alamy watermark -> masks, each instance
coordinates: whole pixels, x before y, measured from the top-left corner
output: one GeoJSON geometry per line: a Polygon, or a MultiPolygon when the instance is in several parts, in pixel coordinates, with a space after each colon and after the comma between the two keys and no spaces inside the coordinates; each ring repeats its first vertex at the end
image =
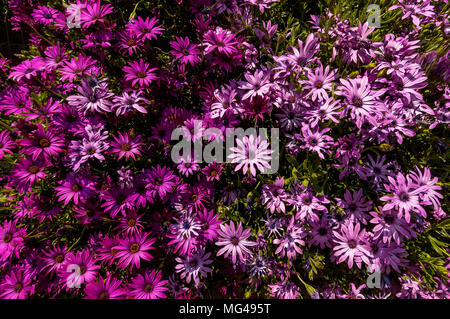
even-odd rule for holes
{"type": "Polygon", "coordinates": [[[377,4],[370,4],[367,8],[366,12],[370,14],[367,20],[367,21],[369,27],[373,27],[380,28],[381,26],[381,10],[379,5],[377,4]]]}

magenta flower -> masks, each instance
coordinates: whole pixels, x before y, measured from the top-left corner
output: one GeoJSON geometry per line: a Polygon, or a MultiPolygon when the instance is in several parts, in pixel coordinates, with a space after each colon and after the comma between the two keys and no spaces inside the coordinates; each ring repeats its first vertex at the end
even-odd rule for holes
{"type": "Polygon", "coordinates": [[[14,142],[10,137],[9,131],[7,130],[5,130],[0,132],[0,160],[4,159],[5,153],[13,154],[12,153],[11,149],[15,148],[14,147],[14,142]]]}
{"type": "Polygon", "coordinates": [[[189,38],[185,37],[184,39],[180,37],[176,37],[176,41],[170,41],[170,46],[174,49],[170,51],[177,59],[179,59],[182,64],[186,64],[188,63],[193,66],[197,63],[201,61],[200,55],[200,51],[197,44],[191,44],[189,38]]]}
{"type": "Polygon", "coordinates": [[[25,299],[34,294],[35,290],[35,286],[32,281],[34,274],[31,272],[20,268],[18,269],[11,269],[10,272],[5,274],[4,278],[0,282],[0,297],[4,299],[25,299]]]}
{"type": "Polygon", "coordinates": [[[332,231],[328,221],[327,215],[324,213],[319,221],[312,222],[310,225],[311,227],[311,237],[309,241],[310,244],[318,246],[322,249],[326,247],[332,248],[332,231]]]}
{"type": "Polygon", "coordinates": [[[42,251],[43,254],[42,259],[44,265],[41,270],[47,275],[51,274],[56,273],[64,266],[65,259],[67,254],[67,247],[62,247],[62,249],[59,245],[55,245],[57,246],[52,247],[45,251],[42,251]]]}
{"type": "Polygon", "coordinates": [[[13,256],[18,257],[20,252],[24,247],[24,238],[26,234],[26,230],[22,228],[23,229],[16,228],[16,221],[10,221],[4,220],[3,227],[0,224],[0,262],[8,259],[13,256]]]}
{"type": "Polygon", "coordinates": [[[337,70],[332,70],[330,73],[330,67],[327,65],[324,71],[323,66],[324,65],[320,64],[315,70],[309,69],[307,73],[308,80],[301,81],[304,89],[309,90],[307,96],[311,96],[311,99],[314,101],[318,99],[324,101],[329,98],[327,91],[332,91],[332,81],[335,79],[337,70]]]}
{"type": "Polygon", "coordinates": [[[124,91],[121,96],[117,96],[113,98],[114,106],[116,110],[116,116],[122,115],[135,110],[146,115],[147,111],[145,106],[151,103],[140,94],[143,92],[137,91],[132,91],[128,93],[124,91]]]}
{"type": "Polygon", "coordinates": [[[28,80],[38,75],[38,72],[42,71],[44,66],[43,59],[38,56],[37,56],[30,60],[26,60],[22,62],[18,65],[13,67],[12,69],[13,71],[9,73],[9,78],[19,82],[24,78],[28,79],[28,80]]]}
{"type": "Polygon", "coordinates": [[[66,255],[65,259],[64,264],[59,270],[58,276],[64,281],[63,287],[64,285],[67,290],[78,287],[82,284],[86,282],[90,282],[95,281],[100,266],[95,264],[94,256],[87,248],[80,251],[75,252],[70,252],[66,255]]]}
{"type": "Polygon", "coordinates": [[[396,212],[392,210],[381,210],[381,214],[375,211],[370,212],[373,218],[369,221],[374,224],[373,232],[373,236],[375,240],[381,239],[383,243],[386,243],[390,244],[393,239],[397,244],[401,243],[402,238],[410,239],[410,238],[415,236],[415,232],[410,228],[408,224],[405,220],[398,217],[396,212]]]}
{"type": "Polygon", "coordinates": [[[347,260],[348,267],[352,268],[355,263],[359,269],[361,267],[361,263],[363,262],[369,265],[372,254],[370,250],[370,247],[367,242],[367,234],[365,230],[360,228],[360,224],[349,222],[342,225],[339,231],[333,231],[334,239],[336,246],[333,247],[333,254],[336,258],[338,264],[347,260]]]}
{"type": "Polygon", "coordinates": [[[350,110],[351,117],[356,121],[356,124],[360,129],[365,119],[366,120],[374,122],[373,116],[379,113],[382,107],[378,97],[383,94],[382,90],[374,91],[369,84],[369,80],[367,76],[355,79],[340,79],[341,84],[335,94],[344,96],[347,103],[345,110],[350,110]]]}
{"type": "Polygon", "coordinates": [[[113,12],[113,8],[111,4],[101,5],[99,0],[93,1],[86,4],[86,7],[81,10],[80,20],[83,28],[87,28],[94,25],[98,22],[102,24],[106,24],[105,16],[113,12]]]}
{"type": "Polygon", "coordinates": [[[85,299],[122,299],[126,293],[125,289],[120,288],[122,281],[115,279],[108,275],[105,280],[101,275],[95,283],[95,281],[88,283],[84,291],[86,295],[85,299]]]}
{"type": "Polygon", "coordinates": [[[148,197],[154,198],[157,193],[162,200],[168,193],[172,192],[172,187],[175,186],[175,176],[171,170],[166,167],[161,167],[158,163],[157,167],[153,167],[148,176],[147,181],[148,197]]]}
{"type": "Polygon", "coordinates": [[[114,95],[114,94],[109,91],[107,82],[106,78],[99,81],[93,78],[85,78],[81,81],[81,85],[77,87],[79,94],[75,95],[71,95],[66,98],[69,104],[84,114],[97,112],[99,113],[110,112],[112,103],[109,99],[114,95]]]}
{"type": "Polygon", "coordinates": [[[316,152],[321,159],[325,159],[323,153],[331,153],[330,147],[333,146],[333,138],[324,134],[331,130],[328,128],[322,130],[317,126],[312,128],[308,125],[304,125],[301,130],[302,134],[296,134],[295,136],[299,139],[305,143],[305,145],[301,145],[300,148],[309,150],[310,151],[316,152]]]}
{"type": "Polygon", "coordinates": [[[239,52],[237,39],[235,35],[229,31],[221,29],[219,26],[215,31],[211,30],[207,31],[204,35],[205,55],[209,54],[213,52],[217,52],[218,54],[227,56],[228,57],[232,56],[239,52]]]}
{"type": "Polygon", "coordinates": [[[362,188],[357,191],[351,192],[347,189],[344,195],[344,199],[337,198],[336,200],[339,206],[343,208],[348,215],[348,219],[352,222],[360,222],[367,225],[367,219],[370,217],[366,214],[372,207],[372,201],[366,201],[366,197],[363,194],[363,190],[362,188]]]}
{"type": "Polygon", "coordinates": [[[157,76],[153,72],[157,70],[157,68],[149,68],[149,64],[140,59],[139,61],[133,61],[128,64],[131,66],[125,66],[122,70],[126,73],[124,78],[128,81],[131,81],[132,86],[136,86],[137,83],[139,87],[148,87],[152,81],[157,79],[157,76]]]}
{"type": "Polygon", "coordinates": [[[261,140],[261,136],[249,135],[251,137],[245,136],[241,139],[236,139],[237,147],[229,148],[233,153],[227,157],[232,160],[232,163],[238,163],[234,170],[237,171],[242,168],[244,175],[249,171],[252,176],[256,176],[256,167],[260,172],[264,172],[266,168],[270,168],[269,162],[271,158],[270,154],[273,153],[273,150],[269,149],[269,143],[265,140],[261,140]]]}
{"type": "Polygon", "coordinates": [[[58,201],[64,201],[64,205],[66,205],[73,199],[74,204],[78,205],[80,201],[83,201],[90,197],[95,191],[94,187],[94,183],[88,179],[78,175],[68,175],[66,179],[61,183],[62,185],[54,188],[57,191],[58,201]]]}
{"type": "Polygon", "coordinates": [[[263,96],[267,94],[273,85],[270,80],[271,73],[260,70],[256,70],[253,76],[249,71],[243,75],[247,81],[240,81],[239,84],[240,84],[239,89],[246,91],[242,98],[243,100],[258,96],[263,96]]]}
{"type": "Polygon", "coordinates": [[[236,264],[237,256],[239,256],[239,261],[244,262],[248,256],[252,254],[248,247],[256,246],[256,243],[248,240],[251,235],[251,230],[247,229],[243,230],[241,221],[239,223],[237,228],[236,228],[233,221],[230,221],[229,225],[220,225],[220,229],[218,232],[219,236],[220,236],[215,245],[224,246],[217,252],[217,256],[224,255],[225,259],[231,254],[233,264],[236,264]]]}
{"type": "Polygon", "coordinates": [[[210,252],[206,253],[200,249],[198,252],[182,257],[178,257],[175,259],[178,263],[175,267],[176,273],[181,273],[180,276],[183,280],[185,277],[188,284],[193,280],[197,286],[200,282],[199,275],[206,277],[208,272],[212,272],[211,268],[207,267],[207,265],[211,264],[212,260],[208,259],[211,254],[210,252]]]}
{"type": "Polygon", "coordinates": [[[300,246],[304,246],[306,242],[302,239],[306,236],[306,229],[295,223],[295,218],[292,216],[286,230],[285,234],[280,238],[276,239],[272,242],[278,246],[274,254],[280,254],[281,258],[287,255],[288,259],[292,259],[296,257],[297,253],[302,254],[303,252],[300,246]]]}
{"type": "Polygon", "coordinates": [[[178,218],[173,218],[176,223],[170,226],[171,233],[166,236],[171,239],[167,245],[176,245],[174,250],[176,253],[178,250],[181,255],[190,255],[194,249],[198,242],[197,238],[201,227],[200,221],[196,220],[194,216],[190,214],[184,214],[178,218]]]}
{"type": "Polygon", "coordinates": [[[156,39],[159,34],[161,34],[164,29],[160,26],[156,26],[156,24],[159,20],[153,16],[152,18],[146,17],[144,21],[139,15],[137,18],[132,20],[127,26],[127,30],[134,33],[139,37],[141,41],[156,39]]]}
{"type": "Polygon", "coordinates": [[[87,75],[92,75],[96,73],[98,69],[95,67],[96,61],[89,56],[84,56],[79,54],[77,58],[71,58],[70,61],[64,61],[64,65],[59,71],[62,75],[60,79],[62,81],[67,81],[72,82],[80,76],[87,75]]]}
{"type": "Polygon", "coordinates": [[[31,15],[35,20],[43,25],[47,26],[54,22],[56,17],[60,12],[50,7],[43,6],[39,5],[36,9],[34,9],[32,14],[31,15]]]}
{"type": "Polygon", "coordinates": [[[134,160],[136,160],[136,155],[142,155],[141,148],[142,142],[140,142],[140,135],[133,138],[130,137],[128,133],[124,133],[123,135],[119,132],[117,137],[113,135],[115,141],[110,143],[110,153],[117,153],[119,159],[125,156],[127,160],[131,157],[134,160]]]}
{"type": "Polygon", "coordinates": [[[418,194],[425,188],[423,187],[418,187],[412,180],[410,176],[405,177],[402,173],[398,173],[395,179],[389,176],[388,180],[390,184],[385,184],[385,189],[393,194],[393,196],[383,196],[379,199],[388,203],[383,206],[383,210],[388,210],[395,208],[398,212],[398,218],[404,218],[409,224],[411,217],[411,212],[416,212],[420,214],[424,217],[426,217],[426,210],[421,206],[418,194]]]}
{"type": "Polygon", "coordinates": [[[287,201],[287,195],[284,189],[284,178],[277,177],[274,184],[264,184],[263,186],[261,198],[261,203],[266,206],[267,210],[268,208],[272,214],[276,211],[276,212],[281,213],[285,213],[285,201],[287,201]]]}
{"type": "Polygon", "coordinates": [[[161,280],[162,275],[160,271],[151,270],[151,272],[147,270],[143,275],[139,274],[136,278],[133,279],[129,286],[130,288],[128,294],[135,299],[162,299],[167,298],[165,293],[168,289],[166,285],[168,281],[166,280],[161,280]]]}
{"type": "Polygon", "coordinates": [[[117,255],[118,261],[118,265],[123,268],[130,266],[130,270],[132,270],[134,266],[139,269],[141,265],[141,259],[148,261],[153,258],[151,254],[147,251],[156,248],[151,245],[157,240],[153,238],[148,238],[149,233],[143,232],[145,233],[133,235],[120,240],[118,245],[113,248],[118,250],[117,255]]]}

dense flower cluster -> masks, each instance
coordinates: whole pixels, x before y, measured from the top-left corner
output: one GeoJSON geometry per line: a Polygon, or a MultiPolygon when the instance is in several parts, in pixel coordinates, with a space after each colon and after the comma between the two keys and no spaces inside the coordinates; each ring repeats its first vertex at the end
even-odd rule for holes
{"type": "Polygon", "coordinates": [[[218,298],[449,298],[450,258],[447,211],[448,170],[445,159],[448,147],[450,102],[448,38],[450,34],[448,1],[404,0],[381,10],[383,28],[370,27],[362,1],[356,11],[348,1],[339,1],[346,12],[318,11],[316,1],[304,2],[305,21],[297,17],[289,1],[265,0],[234,0],[120,1],[78,0],[65,7],[58,1],[8,0],[12,29],[28,34],[29,45],[13,58],[1,57],[0,130],[0,298],[218,298]],[[173,129],[181,128],[189,142],[204,144],[227,136],[227,128],[280,128],[279,153],[261,135],[238,138],[226,161],[202,162],[194,151],[177,164],[171,158],[173,129]],[[264,174],[274,156],[279,156],[278,172],[264,174]],[[380,281],[374,288],[367,279],[378,274],[380,281]],[[216,137],[206,133],[216,127],[216,137]]]}

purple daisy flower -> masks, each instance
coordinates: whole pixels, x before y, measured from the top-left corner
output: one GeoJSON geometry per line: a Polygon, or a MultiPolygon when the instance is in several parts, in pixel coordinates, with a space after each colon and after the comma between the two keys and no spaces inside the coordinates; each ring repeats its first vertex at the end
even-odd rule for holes
{"type": "Polygon", "coordinates": [[[238,163],[234,170],[237,171],[242,168],[244,175],[249,171],[252,176],[256,176],[256,167],[260,172],[264,172],[266,168],[270,168],[269,162],[271,158],[270,154],[273,153],[273,150],[269,149],[269,143],[265,140],[261,140],[261,136],[249,135],[251,137],[245,136],[241,139],[236,139],[237,147],[229,148],[233,153],[227,157],[232,160],[232,163],[238,163]]]}
{"type": "Polygon", "coordinates": [[[211,268],[207,267],[213,261],[208,259],[212,253],[209,252],[205,253],[204,251],[200,250],[199,251],[187,256],[174,258],[178,263],[175,267],[176,272],[180,274],[181,279],[187,278],[185,279],[188,284],[193,280],[198,287],[200,280],[199,275],[206,277],[208,272],[212,272],[211,268]]]}
{"type": "Polygon", "coordinates": [[[425,187],[421,187],[417,188],[417,186],[412,180],[410,176],[405,177],[402,173],[398,173],[395,179],[389,176],[388,180],[390,184],[385,184],[385,189],[393,194],[393,196],[383,196],[379,199],[388,203],[383,206],[383,210],[388,210],[395,208],[398,212],[399,218],[404,218],[409,224],[411,217],[411,212],[416,212],[425,217],[427,216],[425,209],[420,204],[418,195],[425,187]]]}
{"type": "Polygon", "coordinates": [[[171,170],[166,167],[161,167],[158,163],[157,167],[153,167],[148,176],[147,181],[148,197],[155,198],[157,193],[162,200],[166,195],[166,194],[171,192],[174,185],[175,187],[175,176],[171,170]]]}
{"type": "Polygon", "coordinates": [[[128,236],[123,239],[119,240],[119,244],[114,248],[118,250],[117,255],[118,260],[118,265],[123,268],[130,266],[130,270],[132,270],[134,266],[139,269],[141,265],[141,259],[148,261],[154,257],[147,251],[156,248],[151,245],[157,240],[153,238],[148,238],[149,233],[143,232],[145,233],[128,236]]]}
{"type": "Polygon", "coordinates": [[[393,239],[397,244],[401,243],[402,238],[411,239],[411,237],[415,237],[414,231],[410,228],[408,224],[405,220],[398,217],[396,211],[390,210],[384,210],[380,209],[381,214],[375,211],[370,212],[370,214],[373,218],[369,221],[374,224],[373,233],[373,238],[377,240],[381,239],[383,243],[388,243],[389,245],[393,239]]]}
{"type": "Polygon", "coordinates": [[[122,70],[126,73],[124,78],[128,81],[131,81],[131,86],[136,86],[137,83],[139,87],[148,87],[152,82],[158,78],[153,72],[157,70],[157,68],[149,68],[149,64],[140,59],[139,61],[133,61],[128,64],[131,66],[124,66],[122,70]]]}
{"type": "Polygon", "coordinates": [[[372,254],[370,250],[370,247],[367,242],[368,238],[366,231],[362,229],[359,223],[348,222],[342,225],[339,231],[333,231],[334,239],[336,246],[333,247],[333,254],[336,258],[338,264],[346,260],[349,268],[352,269],[354,262],[358,268],[361,268],[361,261],[369,265],[372,254]]]}
{"type": "Polygon", "coordinates": [[[125,156],[127,160],[131,157],[134,160],[136,160],[136,155],[142,155],[141,148],[142,142],[140,142],[140,134],[132,139],[127,132],[122,135],[119,131],[117,137],[113,135],[114,141],[110,143],[110,153],[117,153],[119,159],[125,156]]]}
{"type": "Polygon", "coordinates": [[[26,299],[35,292],[35,286],[32,282],[33,277],[33,273],[23,269],[11,269],[9,273],[6,273],[2,281],[0,281],[0,297],[6,299],[26,299]]]}
{"type": "Polygon", "coordinates": [[[10,134],[8,130],[5,130],[0,132],[0,160],[4,159],[5,153],[13,154],[12,153],[11,149],[13,149],[15,144],[13,140],[10,138],[10,134]]]}
{"type": "Polygon", "coordinates": [[[59,270],[58,275],[64,283],[63,286],[65,286],[67,290],[77,287],[82,284],[86,282],[90,282],[95,281],[100,266],[95,264],[94,255],[90,253],[89,249],[85,249],[75,252],[71,252],[67,253],[63,266],[59,270]]]}
{"type": "Polygon", "coordinates": [[[169,52],[172,54],[178,59],[179,59],[182,64],[186,64],[189,63],[192,67],[196,63],[201,62],[200,51],[198,48],[198,45],[190,43],[189,37],[182,38],[177,36],[175,41],[170,41],[170,46],[174,49],[169,52]]]}
{"type": "Polygon", "coordinates": [[[24,247],[24,238],[26,234],[26,230],[16,228],[16,221],[10,221],[4,220],[3,226],[0,225],[0,261],[4,261],[8,259],[13,256],[19,257],[19,253],[24,247]]]}
{"type": "Polygon", "coordinates": [[[229,225],[220,225],[220,229],[218,233],[220,237],[216,242],[216,245],[220,246],[224,246],[217,252],[217,256],[224,255],[225,259],[231,254],[233,264],[236,264],[237,258],[238,254],[240,262],[245,262],[248,256],[253,254],[248,247],[256,246],[256,242],[249,241],[248,239],[251,235],[251,230],[247,229],[243,230],[241,221],[236,229],[234,222],[230,221],[229,225]]]}
{"type": "Polygon", "coordinates": [[[166,286],[168,282],[167,280],[161,280],[162,275],[160,271],[151,270],[151,272],[147,270],[143,275],[140,274],[132,280],[129,286],[130,288],[128,294],[135,299],[162,299],[167,298],[165,293],[168,289],[166,286]]]}
{"type": "Polygon", "coordinates": [[[139,96],[143,93],[140,91],[132,91],[128,93],[124,91],[121,96],[117,96],[113,98],[114,106],[116,110],[116,116],[122,115],[135,110],[146,115],[147,111],[145,106],[150,104],[150,101],[142,96],[139,96]]]}
{"type": "Polygon", "coordinates": [[[156,39],[158,35],[162,33],[165,29],[160,26],[155,25],[159,20],[155,17],[150,18],[146,17],[144,21],[139,15],[136,19],[131,20],[129,24],[127,24],[127,30],[134,33],[139,37],[141,41],[156,39]]]}
{"type": "Polygon", "coordinates": [[[88,283],[84,290],[86,295],[85,299],[122,299],[126,293],[124,289],[120,288],[122,281],[115,279],[108,275],[105,280],[100,275],[96,283],[95,281],[88,283]]]}
{"type": "Polygon", "coordinates": [[[52,247],[47,250],[42,251],[43,256],[41,258],[44,264],[41,270],[43,272],[47,275],[52,274],[57,272],[64,266],[64,262],[67,254],[67,247],[63,246],[62,249],[59,245],[55,245],[57,246],[52,247]]]}
{"type": "Polygon", "coordinates": [[[292,259],[296,257],[296,254],[302,254],[303,252],[299,245],[304,246],[306,242],[302,239],[306,236],[306,229],[295,223],[295,218],[292,216],[286,230],[285,234],[281,238],[277,238],[272,242],[278,246],[274,254],[280,254],[281,258],[287,255],[288,259],[292,259]]]}
{"type": "Polygon", "coordinates": [[[57,190],[58,201],[64,201],[64,205],[68,205],[69,202],[73,199],[74,204],[78,205],[80,201],[83,201],[90,197],[95,191],[94,186],[94,182],[82,176],[69,174],[65,180],[61,182],[61,186],[55,187],[56,192],[57,190]]]}

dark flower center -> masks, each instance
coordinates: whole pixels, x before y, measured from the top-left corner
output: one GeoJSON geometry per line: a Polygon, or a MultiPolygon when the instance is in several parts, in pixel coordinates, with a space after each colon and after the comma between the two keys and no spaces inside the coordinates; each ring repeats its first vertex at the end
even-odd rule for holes
{"type": "Polygon", "coordinates": [[[33,68],[27,68],[24,73],[31,73],[35,71],[35,69],[33,68]]]}
{"type": "Polygon", "coordinates": [[[153,290],[153,285],[151,283],[147,283],[144,288],[144,291],[147,293],[151,293],[153,290]]]}
{"type": "Polygon", "coordinates": [[[182,54],[186,56],[189,55],[189,51],[185,48],[184,47],[181,51],[182,54]]]}
{"type": "Polygon", "coordinates": [[[198,195],[194,194],[191,196],[192,203],[193,201],[195,203],[197,201],[198,197],[198,195]]]}
{"type": "Polygon", "coordinates": [[[39,171],[39,167],[36,165],[32,165],[28,167],[28,169],[29,173],[34,174],[35,174],[39,171]]]}
{"type": "Polygon", "coordinates": [[[312,198],[309,196],[305,196],[302,200],[303,204],[308,205],[310,205],[312,202],[312,198]]]}
{"type": "Polygon", "coordinates": [[[124,204],[126,197],[124,194],[119,194],[116,198],[117,203],[121,205],[124,204]]]}
{"type": "Polygon", "coordinates": [[[297,60],[297,64],[301,66],[304,66],[306,64],[307,60],[306,58],[301,56],[301,58],[300,56],[297,60]]]}
{"type": "Polygon", "coordinates": [[[103,291],[98,295],[98,299],[109,299],[109,293],[107,291],[103,291]]]}
{"type": "Polygon", "coordinates": [[[90,209],[86,209],[85,212],[85,213],[87,217],[91,217],[94,216],[94,210],[90,209]]]}
{"type": "Polygon", "coordinates": [[[348,206],[350,207],[348,207],[351,212],[355,211],[357,207],[355,207],[357,206],[353,203],[348,206]]]}
{"type": "Polygon", "coordinates": [[[79,68],[76,68],[73,72],[76,74],[84,72],[83,71],[83,69],[79,68]]]}
{"type": "Polygon", "coordinates": [[[391,215],[386,215],[385,217],[384,215],[384,220],[387,224],[391,225],[394,221],[394,217],[391,215]]]}
{"type": "Polygon", "coordinates": [[[11,242],[13,237],[10,233],[6,233],[3,238],[3,242],[7,243],[11,242]]]}
{"type": "Polygon", "coordinates": [[[126,105],[131,106],[134,104],[134,100],[130,98],[126,100],[126,105]]]}
{"type": "Polygon", "coordinates": [[[217,171],[216,170],[212,170],[210,173],[211,178],[212,177],[215,177],[217,175],[217,171]]]}
{"type": "Polygon", "coordinates": [[[378,175],[379,174],[381,173],[381,169],[378,167],[374,167],[373,172],[374,170],[374,173],[378,175]]]}
{"type": "Polygon", "coordinates": [[[87,267],[85,265],[81,265],[80,268],[80,273],[81,275],[86,273],[87,271],[87,267]]]}
{"type": "Polygon", "coordinates": [[[409,200],[409,195],[407,193],[403,193],[399,196],[401,201],[406,202],[409,200]]]}
{"type": "Polygon", "coordinates": [[[188,168],[192,167],[191,166],[191,163],[185,163],[185,167],[188,168]]]}
{"type": "Polygon", "coordinates": [[[323,82],[319,80],[317,80],[314,84],[316,88],[322,88],[323,84],[323,82]]]}
{"type": "Polygon", "coordinates": [[[91,146],[87,148],[86,151],[89,155],[91,155],[95,153],[95,148],[91,146]]]}
{"type": "Polygon", "coordinates": [[[132,46],[136,45],[136,41],[134,39],[130,39],[129,41],[128,39],[127,45],[131,47],[132,46]]]}
{"type": "Polygon", "coordinates": [[[55,257],[54,261],[55,259],[55,262],[59,264],[63,262],[64,260],[64,255],[60,254],[59,254],[55,257]]]}
{"type": "Polygon", "coordinates": [[[351,240],[349,241],[348,242],[348,246],[352,249],[354,249],[357,245],[355,240],[351,240]]]}
{"type": "Polygon", "coordinates": [[[196,267],[197,265],[197,261],[194,259],[190,261],[189,264],[190,267],[196,267]]]}
{"type": "Polygon", "coordinates": [[[239,243],[239,238],[235,236],[231,238],[231,241],[232,245],[237,246],[239,243]]]}
{"type": "Polygon", "coordinates": [[[78,192],[82,189],[81,188],[78,184],[74,184],[72,187],[72,191],[74,192],[78,192]]]}
{"type": "Polygon", "coordinates": [[[163,181],[164,180],[160,177],[159,177],[155,180],[155,184],[158,186],[162,185],[163,181]]]}
{"type": "Polygon", "coordinates": [[[327,229],[322,227],[323,228],[320,228],[318,232],[321,236],[325,236],[327,233],[327,229]]]}
{"type": "Polygon", "coordinates": [[[404,89],[404,84],[401,82],[397,82],[396,84],[395,82],[395,87],[400,91],[404,89]]]}
{"type": "Polygon", "coordinates": [[[130,227],[134,227],[136,224],[136,220],[132,218],[133,219],[129,219],[128,222],[128,226],[130,227]]]}
{"type": "Polygon", "coordinates": [[[136,243],[133,243],[130,247],[129,249],[131,253],[137,253],[139,251],[140,247],[140,245],[136,243]]]}
{"type": "Polygon", "coordinates": [[[137,73],[137,77],[140,78],[145,78],[146,76],[146,72],[145,71],[141,71],[137,73]]]}
{"type": "Polygon", "coordinates": [[[39,144],[42,148],[46,148],[50,146],[50,141],[46,138],[42,138],[41,140],[40,138],[39,144]]]}
{"type": "Polygon", "coordinates": [[[352,101],[353,105],[357,107],[362,107],[363,105],[363,100],[359,97],[354,97],[352,101]]]}
{"type": "Polygon", "coordinates": [[[126,151],[127,152],[131,150],[131,148],[130,144],[126,143],[124,143],[123,145],[122,143],[121,149],[122,151],[126,151]]]}
{"type": "Polygon", "coordinates": [[[312,145],[313,146],[317,146],[318,144],[318,140],[315,138],[310,138],[309,142],[311,146],[312,145]]]}
{"type": "Polygon", "coordinates": [[[99,99],[94,95],[91,95],[89,98],[90,102],[94,103],[95,102],[99,99]]]}
{"type": "Polygon", "coordinates": [[[225,43],[223,41],[219,41],[215,44],[219,47],[225,47],[225,43]]]}
{"type": "Polygon", "coordinates": [[[22,283],[17,283],[14,287],[14,291],[15,293],[19,293],[23,288],[23,287],[22,283]]]}

